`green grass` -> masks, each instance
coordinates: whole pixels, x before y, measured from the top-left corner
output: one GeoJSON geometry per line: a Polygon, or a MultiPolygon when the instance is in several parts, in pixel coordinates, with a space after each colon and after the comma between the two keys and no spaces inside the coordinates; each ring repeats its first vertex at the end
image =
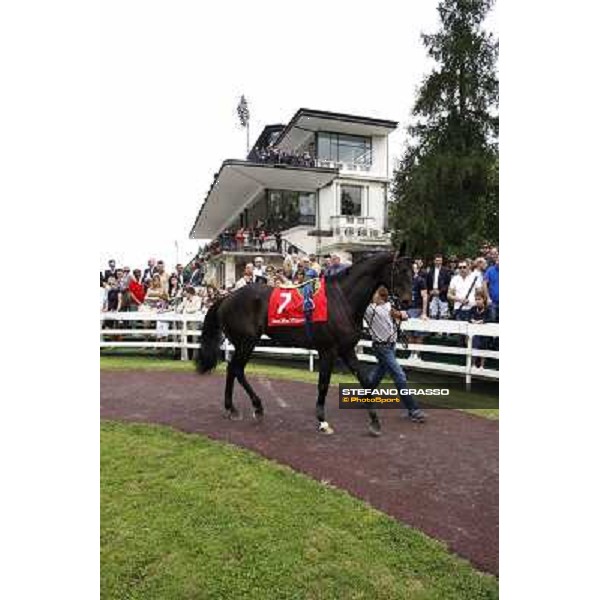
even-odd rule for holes
{"type": "MultiPolygon", "coordinates": [[[[112,370],[163,370],[187,372],[194,372],[194,367],[192,361],[185,361],[147,356],[122,356],[101,356],[100,362],[101,369],[112,370]]],[[[309,371],[307,367],[303,368],[280,366],[258,362],[250,362],[246,368],[246,373],[251,376],[264,376],[273,379],[280,379],[298,381],[316,384],[318,379],[318,373],[309,371]]],[[[464,408],[465,411],[485,418],[496,419],[500,418],[496,399],[489,395],[476,393],[453,388],[452,395],[453,402],[460,402],[461,406],[475,406],[479,408],[464,408]],[[488,408],[480,408],[486,404],[490,404],[488,408]]],[[[331,380],[332,385],[355,380],[351,375],[333,372],[331,380]]],[[[225,374],[225,363],[221,362],[216,369],[216,373],[225,374]]],[[[384,382],[392,380],[384,379],[384,382]]],[[[418,383],[414,384],[419,387],[418,383]]]]}
{"type": "Polygon", "coordinates": [[[252,453],[196,435],[185,435],[163,427],[103,422],[101,426],[101,597],[105,599],[220,599],[411,599],[470,600],[498,598],[498,580],[475,571],[471,565],[449,553],[441,543],[397,522],[341,491],[320,483],[252,453]]]}

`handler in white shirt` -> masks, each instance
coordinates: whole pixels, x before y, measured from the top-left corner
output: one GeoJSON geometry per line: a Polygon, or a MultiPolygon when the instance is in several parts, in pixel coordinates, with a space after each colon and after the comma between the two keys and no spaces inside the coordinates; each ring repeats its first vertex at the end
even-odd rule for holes
{"type": "Polygon", "coordinates": [[[459,273],[453,277],[450,283],[448,294],[448,299],[454,303],[454,319],[468,321],[471,307],[475,306],[475,290],[482,288],[476,273],[470,273],[466,262],[464,260],[459,262],[458,269],[459,273]]]}

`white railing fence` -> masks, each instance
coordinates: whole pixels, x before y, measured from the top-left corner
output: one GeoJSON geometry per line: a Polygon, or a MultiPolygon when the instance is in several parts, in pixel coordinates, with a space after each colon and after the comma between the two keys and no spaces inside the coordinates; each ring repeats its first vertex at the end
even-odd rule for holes
{"type": "MultiPolygon", "coordinates": [[[[476,335],[491,338],[499,338],[499,324],[489,324],[477,325],[459,321],[411,319],[403,323],[402,328],[408,335],[421,334],[462,335],[466,340],[465,346],[452,346],[415,343],[409,344],[410,357],[397,359],[401,365],[426,371],[457,374],[464,377],[469,388],[473,377],[494,380],[499,380],[499,370],[473,367],[473,358],[499,359],[499,351],[473,349],[473,339],[476,335]],[[465,364],[449,364],[434,358],[430,360],[421,358],[420,353],[442,355],[465,356],[465,364]]],[[[188,360],[188,350],[200,348],[199,339],[203,316],[179,314],[171,312],[162,313],[138,312],[100,312],[100,348],[144,348],[148,349],[169,348],[178,349],[182,360],[188,360]]],[[[264,345],[256,346],[255,352],[271,356],[286,358],[307,358],[310,371],[314,371],[314,360],[318,355],[315,350],[264,345]]],[[[364,350],[373,346],[369,339],[361,339],[357,345],[357,357],[363,362],[376,362],[376,358],[364,350]]],[[[227,361],[233,350],[232,344],[226,338],[222,347],[227,361]]],[[[401,344],[397,344],[397,351],[406,350],[401,344]]],[[[263,340],[268,340],[268,336],[263,336],[263,340]]]]}

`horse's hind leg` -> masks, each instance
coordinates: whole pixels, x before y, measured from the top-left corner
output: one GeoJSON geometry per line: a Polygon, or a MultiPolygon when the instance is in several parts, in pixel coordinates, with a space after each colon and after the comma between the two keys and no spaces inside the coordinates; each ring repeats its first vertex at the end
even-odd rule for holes
{"type": "Polygon", "coordinates": [[[225,397],[224,401],[225,411],[225,416],[233,420],[240,420],[241,415],[233,403],[233,389],[235,381],[235,367],[232,360],[228,364],[226,374],[225,397]]]}
{"type": "Polygon", "coordinates": [[[250,358],[255,346],[255,341],[251,340],[243,343],[237,346],[232,361],[235,371],[235,375],[242,386],[248,395],[254,408],[254,417],[258,419],[262,418],[264,412],[262,402],[260,398],[256,393],[246,378],[244,371],[246,365],[250,358]]]}
{"type": "MultiPolygon", "coordinates": [[[[344,351],[340,351],[341,358],[358,380],[363,387],[368,388],[368,381],[366,377],[362,366],[356,355],[354,348],[344,351]]],[[[374,404],[371,403],[368,408],[368,412],[370,421],[369,426],[369,431],[373,436],[377,436],[381,435],[381,426],[376,412],[374,408],[374,404]]]]}

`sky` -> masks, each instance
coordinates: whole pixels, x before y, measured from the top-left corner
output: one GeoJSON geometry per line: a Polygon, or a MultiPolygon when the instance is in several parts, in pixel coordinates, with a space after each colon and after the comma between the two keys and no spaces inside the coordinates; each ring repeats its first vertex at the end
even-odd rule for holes
{"type": "MultiPolygon", "coordinates": [[[[214,176],[224,159],[245,157],[246,137],[237,120],[236,107],[241,93],[248,99],[251,116],[250,133],[251,144],[266,124],[288,122],[299,107],[363,115],[399,121],[398,129],[390,137],[390,161],[401,155],[416,89],[432,65],[420,40],[420,34],[437,30],[436,0],[382,2],[324,1],[239,3],[226,0],[215,3],[190,3],[122,2],[113,16],[102,14],[103,46],[97,58],[99,67],[98,92],[102,107],[106,151],[103,163],[102,199],[97,216],[101,230],[100,268],[105,268],[109,257],[133,268],[145,265],[149,257],[164,260],[169,268],[192,257],[200,245],[187,237],[214,176]]],[[[492,12],[486,26],[496,33],[496,17],[492,12]]]]}

